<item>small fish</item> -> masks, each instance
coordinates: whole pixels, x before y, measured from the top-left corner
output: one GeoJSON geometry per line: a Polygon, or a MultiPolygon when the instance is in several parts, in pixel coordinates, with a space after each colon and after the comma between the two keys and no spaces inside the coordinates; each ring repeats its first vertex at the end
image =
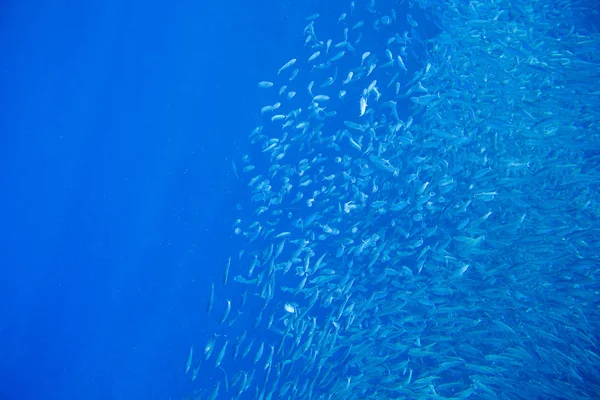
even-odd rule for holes
{"type": "Polygon", "coordinates": [[[264,370],[269,370],[267,369],[271,368],[273,359],[274,351],[274,346],[272,345],[270,345],[270,349],[271,349],[268,357],[264,367],[264,370]]]}
{"type": "Polygon", "coordinates": [[[266,81],[262,81],[258,83],[258,87],[261,88],[265,89],[270,88],[274,86],[273,82],[266,81]]]}
{"type": "Polygon", "coordinates": [[[208,360],[210,357],[214,349],[214,345],[216,341],[217,335],[213,335],[208,341],[205,346],[204,348],[205,356],[205,360],[208,360]]]}
{"type": "Polygon", "coordinates": [[[243,392],[245,391],[247,383],[248,376],[246,372],[243,372],[243,379],[239,389],[238,388],[238,392],[237,396],[240,397],[243,392]]]}
{"type": "Polygon", "coordinates": [[[231,302],[228,298],[227,303],[227,305],[224,313],[220,321],[220,324],[222,324],[225,322],[229,315],[231,310],[231,302]]]}
{"type": "Polygon", "coordinates": [[[313,99],[313,101],[320,102],[327,101],[331,98],[329,96],[325,95],[316,95],[313,99]]]}
{"type": "Polygon", "coordinates": [[[229,341],[227,340],[226,340],[215,362],[215,367],[219,367],[224,358],[229,341]]]}
{"type": "Polygon", "coordinates": [[[287,62],[278,70],[277,74],[279,75],[280,73],[294,65],[296,63],[297,59],[293,58],[287,62]]]}
{"type": "Polygon", "coordinates": [[[359,28],[363,26],[364,24],[364,20],[361,20],[357,22],[352,28],[352,30],[358,29],[359,28]]]}
{"type": "Polygon", "coordinates": [[[201,364],[201,360],[199,360],[196,366],[193,370],[192,375],[192,383],[196,379],[200,369],[201,364]]]}
{"type": "Polygon", "coordinates": [[[253,346],[254,342],[254,338],[253,340],[252,338],[242,353],[242,356],[240,357],[244,358],[248,355],[253,346]]]}
{"type": "Polygon", "coordinates": [[[295,68],[289,78],[289,81],[291,81],[295,79],[298,75],[300,71],[300,69],[296,68],[296,70],[295,68]]]}
{"type": "Polygon", "coordinates": [[[321,53],[320,51],[316,51],[308,58],[308,62],[311,62],[315,60],[321,53]]]}
{"type": "Polygon", "coordinates": [[[207,313],[210,313],[212,309],[214,301],[214,283],[212,283],[207,307],[207,313]]]}
{"type": "Polygon", "coordinates": [[[253,362],[254,362],[255,365],[261,358],[263,354],[264,350],[264,342],[261,342],[260,346],[256,354],[253,362]]]}
{"type": "Polygon", "coordinates": [[[345,55],[345,51],[341,50],[343,51],[340,51],[329,59],[329,62],[333,62],[339,60],[345,55]]]}
{"type": "Polygon", "coordinates": [[[367,52],[369,51],[365,52],[364,52],[361,57],[361,64],[359,65],[363,66],[362,65],[366,59],[366,58],[370,56],[371,52],[367,52]]]}
{"type": "Polygon", "coordinates": [[[352,79],[354,74],[353,71],[350,71],[347,76],[345,80],[341,83],[344,84],[348,84],[352,79]]]}
{"type": "MultiPolygon", "coordinates": [[[[354,138],[349,137],[349,141],[351,145],[351,146],[360,151],[362,151],[362,146],[354,140],[352,139],[354,138]]],[[[347,204],[349,204],[348,202],[347,204]]]]}
{"type": "Polygon", "coordinates": [[[362,97],[360,99],[360,112],[359,116],[363,116],[366,112],[367,104],[367,102],[366,98],[362,97]]]}
{"type": "Polygon", "coordinates": [[[286,312],[294,314],[296,310],[294,306],[288,303],[287,302],[284,306],[285,311],[288,311],[286,312]]]}
{"type": "Polygon", "coordinates": [[[217,397],[219,392],[220,386],[220,381],[219,381],[216,386],[211,395],[208,399],[209,400],[215,400],[217,397]]]}
{"type": "Polygon", "coordinates": [[[189,352],[188,358],[186,364],[185,373],[187,374],[189,371],[190,370],[193,359],[193,345],[192,345],[189,352]]]}
{"type": "Polygon", "coordinates": [[[229,271],[231,263],[231,257],[229,257],[224,273],[223,284],[226,285],[228,281],[229,271]]]}

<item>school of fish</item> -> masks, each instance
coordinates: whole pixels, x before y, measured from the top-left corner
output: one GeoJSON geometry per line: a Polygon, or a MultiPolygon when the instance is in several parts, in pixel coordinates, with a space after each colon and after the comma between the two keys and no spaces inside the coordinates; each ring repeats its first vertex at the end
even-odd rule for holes
{"type": "Polygon", "coordinates": [[[336,15],[310,15],[304,29],[304,51],[283,62],[256,87],[273,101],[256,108],[262,122],[249,135],[253,150],[232,165],[249,192],[232,227],[240,243],[240,253],[225,257],[223,279],[207,288],[206,312],[222,330],[192,344],[184,371],[199,384],[190,399],[600,399],[600,213],[598,187],[600,180],[600,33],[581,22],[596,12],[588,3],[567,0],[551,1],[489,0],[485,1],[425,0],[400,6],[391,1],[354,0],[336,15]],[[414,15],[426,15],[440,31],[426,39],[414,15]],[[219,296],[222,285],[239,287],[240,299],[219,296]],[[198,378],[198,371],[217,370],[212,380],[198,378]]]}

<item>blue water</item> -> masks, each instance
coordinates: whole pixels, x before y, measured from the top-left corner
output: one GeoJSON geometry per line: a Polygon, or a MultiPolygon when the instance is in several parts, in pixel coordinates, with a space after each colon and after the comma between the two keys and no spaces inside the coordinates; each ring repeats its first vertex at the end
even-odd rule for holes
{"type": "Polygon", "coordinates": [[[207,284],[220,276],[223,263],[235,247],[230,243],[232,215],[241,190],[232,172],[231,160],[245,152],[249,130],[254,126],[257,100],[256,82],[272,74],[273,68],[292,53],[285,43],[299,34],[291,23],[309,14],[309,3],[218,1],[156,2],[152,1],[56,2],[4,2],[0,14],[0,210],[1,236],[0,267],[0,399],[179,399],[190,390],[182,373],[190,342],[200,329],[208,329],[203,321],[207,284]],[[287,14],[292,5],[298,16],[287,14]]]}

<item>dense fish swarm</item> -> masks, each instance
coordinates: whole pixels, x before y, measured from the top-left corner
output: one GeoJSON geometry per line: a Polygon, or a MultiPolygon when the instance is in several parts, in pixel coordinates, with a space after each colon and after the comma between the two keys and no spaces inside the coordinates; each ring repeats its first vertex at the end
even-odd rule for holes
{"type": "Polygon", "coordinates": [[[249,134],[254,150],[233,167],[252,192],[232,229],[243,242],[239,254],[227,260],[223,280],[211,285],[207,309],[221,330],[202,339],[191,348],[186,368],[195,380],[200,369],[217,369],[214,380],[198,379],[201,388],[189,398],[232,399],[591,399],[600,397],[599,175],[600,159],[600,34],[582,25],[583,16],[596,11],[576,1],[420,1],[413,14],[426,14],[440,29],[430,40],[420,37],[419,22],[399,6],[358,0],[335,16],[311,15],[304,30],[305,49],[257,85],[273,101],[258,110],[263,122],[249,134]],[[218,296],[223,284],[240,286],[241,301],[218,296]]]}

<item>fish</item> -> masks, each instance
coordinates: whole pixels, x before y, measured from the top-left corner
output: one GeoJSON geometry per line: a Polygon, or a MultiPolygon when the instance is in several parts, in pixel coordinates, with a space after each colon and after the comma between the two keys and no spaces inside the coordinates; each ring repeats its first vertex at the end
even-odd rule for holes
{"type": "Polygon", "coordinates": [[[213,391],[209,397],[207,398],[210,400],[215,400],[217,397],[219,392],[220,386],[221,381],[218,381],[217,384],[213,390],[213,391]]]}
{"type": "Polygon", "coordinates": [[[367,100],[365,97],[361,97],[360,100],[360,112],[359,116],[361,116],[365,115],[367,106],[367,100]]]}
{"type": "Polygon", "coordinates": [[[196,365],[192,372],[192,376],[191,380],[192,382],[195,381],[198,375],[200,368],[201,364],[202,364],[201,360],[199,360],[196,365]]]}
{"type": "Polygon", "coordinates": [[[193,359],[193,344],[190,348],[189,354],[187,360],[185,370],[186,375],[189,371],[190,370],[193,359]]]}
{"type": "Polygon", "coordinates": [[[204,350],[205,354],[205,360],[208,360],[212,354],[214,347],[216,341],[217,335],[213,335],[208,341],[205,346],[204,350]]]}
{"type": "Polygon", "coordinates": [[[212,283],[211,286],[209,297],[207,305],[207,313],[210,313],[212,309],[214,302],[214,293],[215,295],[214,288],[214,283],[212,283]]]}
{"type": "Polygon", "coordinates": [[[225,268],[223,280],[223,285],[226,285],[228,280],[230,266],[231,264],[231,257],[229,257],[225,268]]]}
{"type": "Polygon", "coordinates": [[[593,398],[597,392],[598,337],[597,278],[600,208],[596,194],[600,156],[597,103],[600,34],[582,22],[595,12],[588,3],[548,2],[519,3],[502,0],[493,3],[425,0],[413,4],[368,0],[337,5],[313,5],[314,13],[285,47],[296,56],[276,71],[255,89],[266,100],[255,106],[257,123],[249,129],[247,153],[238,158],[240,197],[231,226],[240,269],[229,283],[230,258],[222,280],[229,294],[211,292],[210,304],[241,296],[232,317],[230,299],[218,324],[210,320],[194,334],[207,341],[204,358],[209,359],[218,339],[220,348],[212,367],[223,370],[199,374],[194,382],[204,388],[205,396],[309,399],[325,395],[337,399],[382,398],[556,398],[593,398]],[[229,341],[236,345],[226,358],[229,341]],[[252,364],[242,360],[252,352],[252,364]]]}
{"type": "Polygon", "coordinates": [[[227,299],[226,303],[226,307],[222,317],[220,321],[220,324],[223,324],[227,319],[230,313],[231,309],[231,300],[229,299],[227,299]]]}
{"type": "Polygon", "coordinates": [[[316,95],[315,97],[314,95],[313,101],[320,102],[322,102],[330,100],[330,97],[326,95],[316,95]]]}
{"type": "Polygon", "coordinates": [[[295,313],[296,311],[295,307],[292,305],[288,303],[287,302],[284,306],[284,308],[287,312],[291,313],[295,313]]]}
{"type": "Polygon", "coordinates": [[[274,86],[273,82],[266,81],[262,81],[258,83],[258,87],[261,88],[265,89],[270,88],[274,86]]]}
{"type": "Polygon", "coordinates": [[[215,363],[215,367],[217,367],[218,368],[221,364],[224,358],[228,345],[229,341],[227,340],[226,340],[217,357],[215,363]]]}
{"type": "Polygon", "coordinates": [[[256,364],[262,357],[264,350],[264,342],[261,342],[254,359],[253,363],[256,364]]]}
{"type": "Polygon", "coordinates": [[[278,70],[277,74],[279,75],[280,73],[294,65],[296,63],[297,59],[293,58],[287,62],[278,70]]]}

